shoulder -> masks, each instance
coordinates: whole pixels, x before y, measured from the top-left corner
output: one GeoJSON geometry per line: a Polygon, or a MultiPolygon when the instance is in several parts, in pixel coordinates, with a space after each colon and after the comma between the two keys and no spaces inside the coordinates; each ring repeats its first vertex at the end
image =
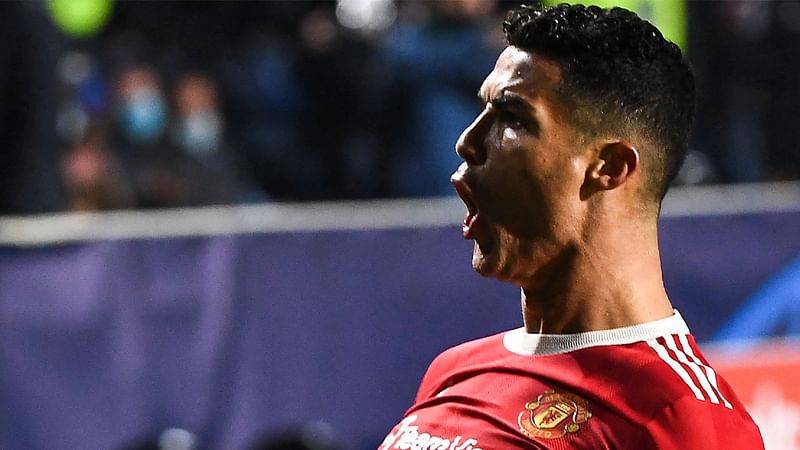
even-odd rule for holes
{"type": "Polygon", "coordinates": [[[643,443],[643,448],[656,448],[660,450],[724,449],[731,448],[738,448],[750,450],[764,450],[764,444],[757,426],[742,408],[730,408],[720,405],[705,404],[690,396],[685,396],[658,411],[645,425],[648,442],[643,443]]]}
{"type": "Polygon", "coordinates": [[[730,386],[715,370],[701,352],[694,339],[689,333],[661,335],[626,345],[595,347],[578,352],[581,370],[595,375],[589,377],[591,393],[595,400],[607,403],[643,432],[641,436],[642,441],[636,448],[646,449],[687,450],[738,448],[752,450],[764,449],[759,430],[730,386]]]}
{"type": "Polygon", "coordinates": [[[493,361],[502,357],[504,351],[503,346],[503,337],[505,332],[496,334],[462,343],[448,349],[436,356],[427,369],[419,388],[417,400],[433,396],[452,383],[451,377],[454,372],[465,369],[467,366],[480,364],[493,361]]]}
{"type": "Polygon", "coordinates": [[[605,373],[605,377],[613,380],[612,386],[626,393],[626,400],[632,407],[646,418],[667,406],[686,397],[694,399],[701,404],[720,405],[726,408],[733,407],[738,401],[730,388],[716,372],[702,354],[693,337],[688,334],[669,334],[648,339],[628,345],[608,347],[594,350],[598,355],[595,371],[605,373]],[[605,351],[604,358],[599,358],[601,351],[605,351]]]}
{"type": "Polygon", "coordinates": [[[730,386],[713,368],[703,355],[691,335],[678,334],[664,336],[645,341],[655,357],[647,358],[641,371],[643,381],[640,385],[649,387],[652,409],[644,423],[650,442],[644,448],[674,449],[737,448],[764,449],[759,430],[730,386]]]}
{"type": "Polygon", "coordinates": [[[697,399],[719,404],[725,404],[717,374],[702,354],[692,336],[688,334],[670,334],[649,338],[632,344],[597,347],[581,351],[582,364],[591,372],[601,374],[603,379],[610,379],[611,386],[626,392],[638,406],[639,411],[655,411],[687,395],[697,399]]]}
{"type": "Polygon", "coordinates": [[[733,396],[729,386],[723,381],[703,355],[693,337],[688,334],[671,334],[645,341],[651,352],[650,357],[643,369],[648,378],[654,381],[658,379],[658,385],[663,395],[662,402],[669,404],[678,399],[689,397],[694,398],[699,401],[731,408],[732,404],[728,398],[733,396]]]}
{"type": "Polygon", "coordinates": [[[438,355],[432,362],[429,367],[428,372],[438,372],[447,371],[453,368],[462,366],[467,363],[472,364],[491,361],[500,357],[504,354],[503,337],[507,332],[502,332],[496,334],[476,339],[459,344],[447,349],[438,355]]]}

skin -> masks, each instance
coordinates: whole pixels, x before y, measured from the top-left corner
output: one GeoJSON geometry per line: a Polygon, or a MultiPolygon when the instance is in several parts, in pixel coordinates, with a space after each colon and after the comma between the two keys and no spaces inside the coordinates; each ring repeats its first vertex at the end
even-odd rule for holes
{"type": "Polygon", "coordinates": [[[475,240],[472,264],[477,273],[513,283],[521,288],[523,317],[527,331],[552,334],[573,333],[630,326],[672,316],[673,311],[663,285],[657,238],[657,205],[647,205],[641,192],[648,174],[646,164],[640,161],[638,148],[648,149],[649,143],[634,136],[595,135],[578,129],[570,122],[571,109],[560,96],[561,68],[549,58],[510,46],[499,57],[495,67],[483,83],[479,93],[485,108],[461,135],[455,149],[464,162],[453,175],[453,182],[463,199],[477,214],[469,236],[475,240]]]}

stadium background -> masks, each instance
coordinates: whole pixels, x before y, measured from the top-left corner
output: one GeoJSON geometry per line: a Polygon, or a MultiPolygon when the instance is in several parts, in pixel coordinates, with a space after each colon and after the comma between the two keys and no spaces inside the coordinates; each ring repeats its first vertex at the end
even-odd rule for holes
{"type": "MultiPolygon", "coordinates": [[[[515,289],[475,276],[467,264],[469,247],[457,233],[463,209],[446,182],[457,161],[451,145],[477,109],[474,93],[501,45],[498,34],[501,13],[510,3],[486,1],[188,2],[115,2],[108,0],[55,0],[0,3],[0,142],[0,349],[0,449],[131,449],[169,427],[189,430],[200,448],[243,449],[256,441],[309,423],[315,437],[353,449],[374,448],[408,405],[425,366],[436,353],[455,343],[520,325],[515,289]]],[[[800,392],[794,380],[800,372],[800,185],[800,154],[793,131],[800,125],[798,80],[800,2],[700,1],[610,1],[639,10],[688,51],[701,83],[699,117],[689,160],[665,206],[661,238],[667,290],[718,368],[736,386],[764,432],[768,450],[800,448],[800,392]]]]}

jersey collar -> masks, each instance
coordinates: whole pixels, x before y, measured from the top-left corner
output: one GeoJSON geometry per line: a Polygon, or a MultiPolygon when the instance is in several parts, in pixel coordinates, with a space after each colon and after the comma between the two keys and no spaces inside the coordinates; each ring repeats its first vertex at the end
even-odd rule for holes
{"type": "Polygon", "coordinates": [[[691,334],[684,320],[678,311],[674,310],[673,316],[667,318],[632,326],[606,330],[593,331],[573,334],[549,334],[527,333],[523,327],[506,332],[503,339],[503,343],[506,349],[513,353],[525,356],[539,356],[560,354],[597,346],[630,344],[672,334],[691,334]]]}

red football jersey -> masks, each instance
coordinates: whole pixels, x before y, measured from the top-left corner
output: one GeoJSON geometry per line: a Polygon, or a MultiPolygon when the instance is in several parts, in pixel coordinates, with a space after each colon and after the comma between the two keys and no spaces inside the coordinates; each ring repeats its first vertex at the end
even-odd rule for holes
{"type": "Polygon", "coordinates": [[[440,354],[430,366],[421,384],[415,403],[378,449],[453,450],[566,449],[752,450],[765,448],[759,430],[728,384],[717,374],[699,350],[684,321],[677,312],[670,318],[631,327],[566,335],[527,334],[522,328],[459,345],[440,354]]]}

